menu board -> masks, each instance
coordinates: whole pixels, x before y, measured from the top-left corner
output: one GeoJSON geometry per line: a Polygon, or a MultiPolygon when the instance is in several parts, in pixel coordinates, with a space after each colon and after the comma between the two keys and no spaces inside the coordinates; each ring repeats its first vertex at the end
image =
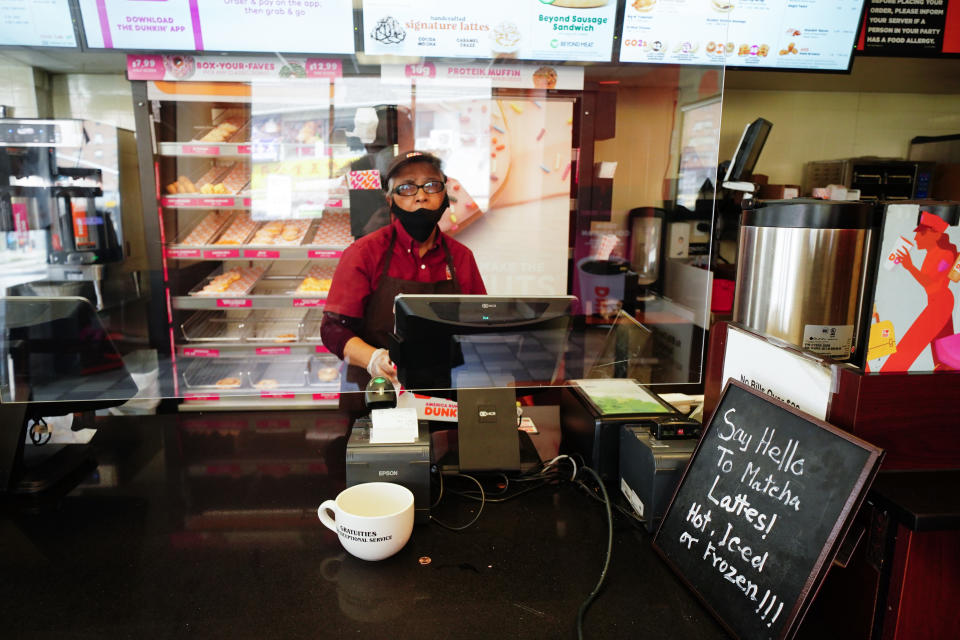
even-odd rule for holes
{"type": "Polygon", "coordinates": [[[855,43],[864,0],[811,0],[793,1],[773,0],[627,0],[624,16],[620,54],[621,62],[688,64],[787,69],[847,70],[855,43]]]}
{"type": "Polygon", "coordinates": [[[0,45],[57,47],[76,48],[77,44],[68,0],[1,0],[0,5],[0,45]]]}
{"type": "Polygon", "coordinates": [[[300,52],[339,54],[354,54],[352,0],[203,0],[165,0],[161,2],[145,2],[137,0],[79,0],[88,48],[172,51],[300,52]]]}
{"type": "Polygon", "coordinates": [[[480,3],[461,0],[365,0],[363,8],[364,49],[366,54],[426,57],[449,57],[595,61],[609,61],[611,57],[617,3],[611,0],[486,0],[480,3]]]}
{"type": "Polygon", "coordinates": [[[900,0],[868,0],[864,24],[857,50],[869,55],[927,57],[960,53],[960,3],[954,2],[952,8],[947,0],[927,0],[911,2],[900,0]]]}

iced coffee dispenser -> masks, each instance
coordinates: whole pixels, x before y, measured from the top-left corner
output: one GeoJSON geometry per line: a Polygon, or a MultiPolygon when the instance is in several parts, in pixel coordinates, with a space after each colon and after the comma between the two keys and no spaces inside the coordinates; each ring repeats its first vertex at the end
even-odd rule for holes
{"type": "Polygon", "coordinates": [[[752,329],[838,360],[847,360],[860,348],[866,348],[859,336],[865,320],[864,291],[874,258],[879,214],[872,205],[865,203],[795,199],[791,200],[757,202],[741,214],[738,267],[733,319],[752,329]]]}

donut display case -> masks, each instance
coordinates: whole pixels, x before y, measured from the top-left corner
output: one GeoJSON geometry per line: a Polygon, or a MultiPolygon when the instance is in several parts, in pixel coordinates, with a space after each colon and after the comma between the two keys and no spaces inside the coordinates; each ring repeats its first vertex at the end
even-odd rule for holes
{"type": "Polygon", "coordinates": [[[149,110],[138,115],[149,129],[150,146],[140,144],[141,164],[152,168],[160,230],[158,251],[163,273],[162,297],[155,297],[158,307],[166,310],[165,322],[173,368],[172,378],[181,411],[248,409],[337,408],[343,364],[323,347],[319,333],[320,318],[337,260],[354,238],[350,229],[348,192],[344,173],[359,151],[331,141],[337,125],[330,109],[316,104],[265,106],[256,102],[250,84],[212,83],[201,86],[170,82],[139,85],[149,94],[149,110]],[[277,192],[291,195],[285,207],[277,208],[277,192]]]}

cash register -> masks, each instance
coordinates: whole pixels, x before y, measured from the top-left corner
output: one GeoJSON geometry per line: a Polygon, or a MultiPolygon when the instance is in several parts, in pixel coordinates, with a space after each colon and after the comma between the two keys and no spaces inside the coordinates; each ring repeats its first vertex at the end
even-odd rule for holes
{"type": "MultiPolygon", "coordinates": [[[[519,473],[537,466],[539,459],[528,435],[518,430],[517,388],[527,389],[551,386],[559,381],[570,325],[573,296],[543,296],[441,295],[401,294],[395,299],[395,331],[391,337],[390,354],[398,369],[398,378],[406,391],[457,399],[456,447],[438,460],[431,460],[442,473],[519,473]]],[[[430,424],[422,420],[416,441],[386,445],[370,445],[370,420],[361,418],[356,424],[347,449],[347,484],[388,479],[403,483],[414,492],[418,517],[422,517],[420,504],[428,504],[429,468],[423,462],[429,456],[430,424]]],[[[365,395],[370,407],[391,400],[374,378],[365,395]]],[[[441,429],[451,423],[433,425],[441,429]]]]}

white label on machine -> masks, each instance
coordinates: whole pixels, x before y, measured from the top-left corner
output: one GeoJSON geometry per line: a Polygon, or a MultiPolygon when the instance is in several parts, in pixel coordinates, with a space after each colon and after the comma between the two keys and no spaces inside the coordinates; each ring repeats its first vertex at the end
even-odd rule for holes
{"type": "Polygon", "coordinates": [[[644,517],[644,504],[623,478],[621,478],[620,487],[623,494],[639,517],[644,517]]]}
{"type": "Polygon", "coordinates": [[[852,350],[854,325],[804,325],[802,347],[817,354],[836,358],[849,358],[852,350]]]}

